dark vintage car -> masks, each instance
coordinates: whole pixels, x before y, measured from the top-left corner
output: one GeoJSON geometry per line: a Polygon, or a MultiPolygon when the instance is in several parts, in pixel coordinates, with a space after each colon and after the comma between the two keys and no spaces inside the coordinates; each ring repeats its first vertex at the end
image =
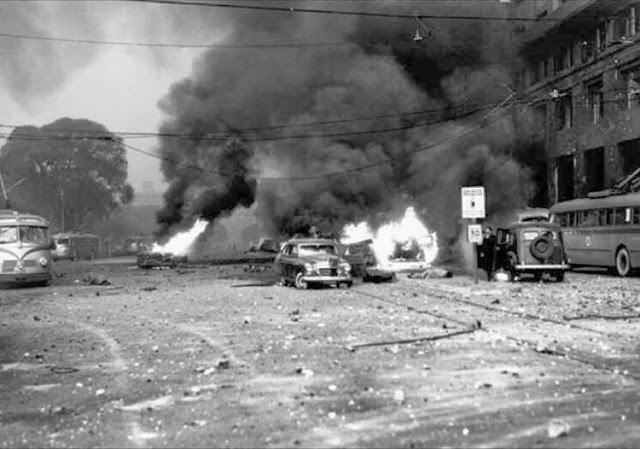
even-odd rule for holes
{"type": "Polygon", "coordinates": [[[275,260],[275,271],[279,276],[283,285],[294,285],[300,289],[305,289],[310,285],[335,285],[339,287],[348,287],[352,285],[353,280],[350,273],[351,267],[349,263],[340,256],[338,242],[328,239],[301,238],[288,240],[282,247],[275,260]]]}
{"type": "Polygon", "coordinates": [[[546,274],[553,277],[557,281],[563,281],[565,272],[570,269],[564,250],[561,229],[557,224],[540,221],[515,223],[506,228],[502,228],[497,230],[492,260],[494,274],[505,273],[513,280],[518,280],[523,274],[532,275],[536,280],[540,280],[546,274]]]}

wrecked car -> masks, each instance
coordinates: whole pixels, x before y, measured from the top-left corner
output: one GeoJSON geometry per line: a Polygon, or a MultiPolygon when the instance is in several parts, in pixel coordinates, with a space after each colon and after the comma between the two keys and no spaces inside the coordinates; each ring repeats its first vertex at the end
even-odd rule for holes
{"type": "Polygon", "coordinates": [[[497,280],[502,274],[509,280],[519,280],[522,275],[532,275],[535,280],[541,280],[545,274],[553,277],[558,282],[563,281],[565,272],[570,269],[564,249],[561,230],[558,225],[547,222],[526,222],[522,223],[515,223],[506,228],[497,229],[492,259],[494,276],[497,280]]]}
{"type": "Polygon", "coordinates": [[[337,242],[329,239],[299,238],[290,240],[284,243],[281,250],[276,257],[274,264],[276,274],[280,276],[281,285],[292,285],[300,289],[305,289],[310,285],[333,285],[343,288],[350,287],[353,282],[350,265],[344,258],[340,257],[339,246],[337,242]]]}
{"type": "Polygon", "coordinates": [[[148,245],[141,245],[140,249],[137,254],[137,267],[147,269],[156,268],[176,268],[179,264],[188,262],[187,256],[177,256],[171,253],[153,252],[148,245]]]}

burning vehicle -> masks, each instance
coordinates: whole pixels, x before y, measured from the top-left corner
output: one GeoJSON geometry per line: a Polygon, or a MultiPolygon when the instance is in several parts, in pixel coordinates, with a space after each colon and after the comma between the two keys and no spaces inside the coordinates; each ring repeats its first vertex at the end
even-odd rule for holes
{"type": "Polygon", "coordinates": [[[352,263],[357,267],[357,275],[362,276],[364,281],[392,281],[396,279],[396,273],[421,273],[429,270],[438,253],[437,236],[429,230],[417,217],[414,208],[408,206],[402,219],[398,221],[386,223],[374,232],[366,222],[345,226],[341,242],[349,248],[345,253],[350,255],[352,263]]]}
{"type": "Polygon", "coordinates": [[[141,245],[137,255],[137,266],[140,268],[160,268],[162,267],[173,268],[188,261],[188,252],[196,240],[204,231],[209,223],[206,220],[198,219],[192,227],[187,231],[176,233],[169,241],[162,245],[155,243],[150,245],[146,244],[141,245]]]}
{"type": "Polygon", "coordinates": [[[188,257],[185,255],[176,255],[172,253],[164,253],[157,251],[153,251],[151,246],[146,245],[141,245],[141,247],[137,254],[137,264],[139,268],[158,268],[163,267],[174,268],[180,264],[188,262],[188,257]]]}
{"type": "Polygon", "coordinates": [[[274,264],[276,274],[280,276],[282,285],[293,285],[299,289],[306,289],[310,285],[334,285],[341,288],[346,288],[352,286],[351,266],[344,258],[340,257],[339,244],[333,240],[327,239],[301,238],[287,241],[280,252],[276,257],[274,264]]]}

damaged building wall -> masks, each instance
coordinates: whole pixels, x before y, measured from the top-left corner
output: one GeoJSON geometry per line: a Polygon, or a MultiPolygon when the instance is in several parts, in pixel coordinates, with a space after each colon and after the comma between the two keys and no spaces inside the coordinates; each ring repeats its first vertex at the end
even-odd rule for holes
{"type": "Polygon", "coordinates": [[[561,8],[547,11],[546,17],[557,26],[533,27],[523,33],[518,43],[521,57],[519,85],[524,104],[535,104],[538,110],[546,113],[544,142],[546,161],[548,204],[584,196],[590,192],[610,187],[640,166],[640,65],[640,2],[634,1],[606,2],[584,1],[581,8],[561,8]]]}

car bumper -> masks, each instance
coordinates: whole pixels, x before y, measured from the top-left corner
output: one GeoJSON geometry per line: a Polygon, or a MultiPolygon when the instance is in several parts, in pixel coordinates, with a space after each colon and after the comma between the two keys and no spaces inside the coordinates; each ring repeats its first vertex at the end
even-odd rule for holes
{"type": "Polygon", "coordinates": [[[12,273],[10,274],[0,274],[0,283],[24,283],[37,282],[35,283],[43,282],[52,281],[52,273],[12,273]]]}
{"type": "Polygon", "coordinates": [[[342,282],[352,282],[352,278],[350,275],[338,276],[328,276],[314,275],[309,274],[302,276],[301,280],[309,283],[326,284],[332,284],[342,282]]]}
{"type": "Polygon", "coordinates": [[[564,264],[519,264],[515,265],[515,269],[524,271],[529,270],[541,270],[545,271],[558,270],[570,270],[570,265],[562,263],[564,264]]]}

